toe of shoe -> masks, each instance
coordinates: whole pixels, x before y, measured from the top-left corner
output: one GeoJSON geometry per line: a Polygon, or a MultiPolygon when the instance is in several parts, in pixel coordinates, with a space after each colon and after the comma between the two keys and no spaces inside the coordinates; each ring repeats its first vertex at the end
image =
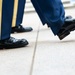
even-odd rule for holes
{"type": "Polygon", "coordinates": [[[34,29],[31,27],[26,27],[25,30],[26,32],[31,31],[34,29]]]}
{"type": "Polygon", "coordinates": [[[25,45],[25,46],[29,44],[29,42],[25,39],[21,39],[20,42],[21,43],[25,45]]]}

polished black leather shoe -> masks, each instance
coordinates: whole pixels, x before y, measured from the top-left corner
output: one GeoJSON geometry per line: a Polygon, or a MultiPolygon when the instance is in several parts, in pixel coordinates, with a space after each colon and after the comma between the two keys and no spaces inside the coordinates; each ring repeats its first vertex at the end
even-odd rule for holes
{"type": "Polygon", "coordinates": [[[18,25],[20,26],[13,27],[11,31],[11,33],[15,33],[15,32],[19,33],[24,32],[29,32],[33,30],[31,27],[25,27],[25,29],[22,25],[18,25]]]}
{"type": "Polygon", "coordinates": [[[62,26],[57,35],[61,41],[63,39],[70,34],[70,32],[75,30],[75,20],[73,19],[68,19],[70,20],[65,20],[65,24],[62,26]]]}
{"type": "Polygon", "coordinates": [[[24,39],[16,39],[12,37],[8,38],[10,39],[2,40],[0,42],[0,49],[7,49],[18,48],[23,47],[28,45],[28,41],[24,39]]]}

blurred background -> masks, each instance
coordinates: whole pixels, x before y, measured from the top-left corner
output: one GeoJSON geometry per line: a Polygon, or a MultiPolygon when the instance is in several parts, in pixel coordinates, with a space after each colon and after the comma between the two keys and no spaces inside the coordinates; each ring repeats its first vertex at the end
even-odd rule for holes
{"type": "MultiPolygon", "coordinates": [[[[63,4],[65,9],[69,8],[73,8],[75,5],[75,0],[62,0],[63,4]]],[[[31,0],[26,0],[26,5],[25,12],[34,12],[35,11],[31,2],[31,0]]]]}

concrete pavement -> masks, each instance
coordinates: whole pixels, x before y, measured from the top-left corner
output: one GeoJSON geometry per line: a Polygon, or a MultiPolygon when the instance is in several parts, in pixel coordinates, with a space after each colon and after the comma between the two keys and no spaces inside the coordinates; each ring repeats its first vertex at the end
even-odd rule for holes
{"type": "MultiPolygon", "coordinates": [[[[36,13],[32,13],[28,14],[26,12],[25,16],[24,14],[23,25],[29,27],[27,26],[31,26],[33,29],[33,31],[31,32],[21,33],[17,33],[10,35],[16,38],[25,38],[29,41],[29,45],[26,47],[15,49],[0,50],[0,75],[75,75],[75,31],[73,32],[67,37],[61,41],[59,40],[57,36],[54,36],[52,32],[46,25],[44,26],[43,26],[38,17],[36,13]]],[[[75,17],[75,12],[74,12],[75,10],[71,8],[72,9],[66,9],[65,12],[66,10],[66,15],[70,15],[74,17],[75,17]]]]}

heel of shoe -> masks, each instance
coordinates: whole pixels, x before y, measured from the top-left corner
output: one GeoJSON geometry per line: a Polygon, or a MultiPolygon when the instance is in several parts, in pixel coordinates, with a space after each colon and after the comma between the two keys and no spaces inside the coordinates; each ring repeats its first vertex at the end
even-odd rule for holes
{"type": "Polygon", "coordinates": [[[68,31],[60,35],[58,35],[59,39],[61,40],[70,34],[70,32],[68,31]]]}
{"type": "Polygon", "coordinates": [[[3,47],[4,46],[0,45],[0,49],[3,49],[3,47]]]}

